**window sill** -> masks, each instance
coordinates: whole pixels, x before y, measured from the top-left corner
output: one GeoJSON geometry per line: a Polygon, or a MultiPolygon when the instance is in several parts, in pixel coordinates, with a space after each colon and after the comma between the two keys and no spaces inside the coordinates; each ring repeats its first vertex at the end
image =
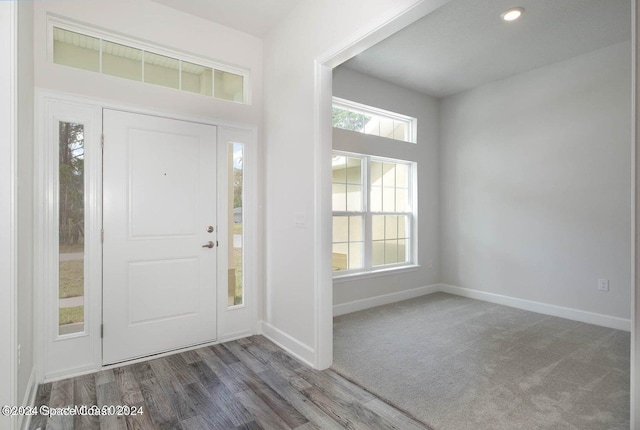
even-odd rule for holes
{"type": "Polygon", "coordinates": [[[363,272],[353,273],[333,276],[333,283],[335,284],[352,281],[383,276],[403,274],[406,273],[416,271],[422,266],[419,265],[407,265],[395,267],[380,269],[363,272]]]}

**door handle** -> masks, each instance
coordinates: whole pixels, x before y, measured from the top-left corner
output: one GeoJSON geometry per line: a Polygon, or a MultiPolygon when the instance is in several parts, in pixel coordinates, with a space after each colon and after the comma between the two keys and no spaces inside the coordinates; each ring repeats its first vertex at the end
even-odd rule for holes
{"type": "Polygon", "coordinates": [[[215,246],[214,243],[215,242],[209,241],[205,244],[201,246],[204,248],[213,248],[215,246]]]}

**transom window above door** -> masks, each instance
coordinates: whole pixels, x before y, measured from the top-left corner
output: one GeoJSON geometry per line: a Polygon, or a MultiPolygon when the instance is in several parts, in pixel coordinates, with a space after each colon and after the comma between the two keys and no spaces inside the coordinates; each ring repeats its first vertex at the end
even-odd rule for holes
{"type": "Polygon", "coordinates": [[[413,234],[416,216],[414,212],[414,183],[415,163],[352,153],[334,152],[332,160],[332,204],[333,208],[332,261],[334,276],[372,272],[383,269],[399,268],[415,264],[415,242],[413,234]]]}
{"type": "Polygon", "coordinates": [[[249,72],[239,68],[173,51],[139,41],[69,23],[57,18],[49,18],[50,39],[50,58],[53,63],[98,73],[170,88],[224,100],[250,105],[249,92],[249,72]]]}

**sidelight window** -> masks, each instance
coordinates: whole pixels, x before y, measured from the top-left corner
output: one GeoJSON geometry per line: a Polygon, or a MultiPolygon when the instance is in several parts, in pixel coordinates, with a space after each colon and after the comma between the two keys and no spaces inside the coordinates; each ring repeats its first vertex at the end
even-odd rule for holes
{"type": "Polygon", "coordinates": [[[84,288],[85,227],[84,174],[84,124],[69,122],[59,122],[59,187],[58,191],[59,211],[59,296],[58,307],[59,335],[84,332],[85,311],[84,288]]]}
{"type": "Polygon", "coordinates": [[[232,246],[229,247],[229,260],[228,305],[230,307],[244,304],[244,279],[243,272],[244,260],[243,256],[244,240],[244,217],[243,213],[244,199],[243,189],[244,187],[244,169],[243,165],[244,151],[244,145],[240,143],[228,143],[228,164],[229,179],[228,177],[229,190],[228,194],[230,211],[229,216],[229,242],[232,246]]]}

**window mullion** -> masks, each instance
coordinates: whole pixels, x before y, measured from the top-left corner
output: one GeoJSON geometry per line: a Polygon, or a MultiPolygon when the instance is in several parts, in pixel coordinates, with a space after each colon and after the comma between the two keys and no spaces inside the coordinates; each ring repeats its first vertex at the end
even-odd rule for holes
{"type": "Polygon", "coordinates": [[[417,239],[415,234],[416,230],[417,207],[416,203],[417,199],[417,171],[415,162],[414,163],[409,164],[409,175],[408,190],[409,207],[411,210],[410,215],[409,230],[408,234],[409,238],[409,243],[406,251],[410,253],[408,260],[411,264],[417,264],[417,239]]]}
{"type": "Polygon", "coordinates": [[[369,165],[370,161],[370,157],[366,156],[363,159],[363,173],[364,177],[363,186],[364,190],[363,194],[364,226],[364,266],[365,270],[370,270],[372,267],[372,225],[370,207],[370,170],[369,165]]]}

